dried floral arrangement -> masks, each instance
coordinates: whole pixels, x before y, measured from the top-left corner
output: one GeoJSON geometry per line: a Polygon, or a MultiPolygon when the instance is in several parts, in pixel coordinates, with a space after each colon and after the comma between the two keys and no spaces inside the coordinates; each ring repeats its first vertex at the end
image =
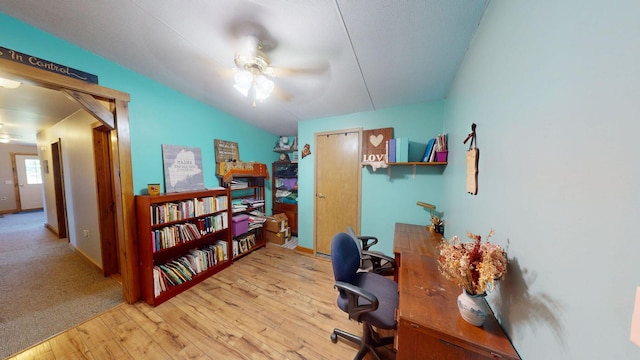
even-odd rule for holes
{"type": "Polygon", "coordinates": [[[498,245],[488,242],[489,238],[495,233],[492,229],[485,242],[481,242],[481,236],[475,234],[469,233],[466,235],[474,241],[463,243],[456,235],[449,241],[443,242],[440,247],[440,253],[438,257],[438,266],[440,271],[447,279],[452,281],[464,289],[471,295],[478,295],[485,294],[494,290],[496,281],[504,278],[507,268],[508,262],[506,252],[498,245]]]}

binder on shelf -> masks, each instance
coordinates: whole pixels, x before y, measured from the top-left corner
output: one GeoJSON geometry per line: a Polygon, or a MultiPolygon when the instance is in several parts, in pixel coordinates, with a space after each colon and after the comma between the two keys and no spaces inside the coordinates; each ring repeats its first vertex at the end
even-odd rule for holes
{"type": "Polygon", "coordinates": [[[422,162],[428,162],[431,156],[434,151],[434,145],[436,140],[437,139],[434,138],[430,139],[426,146],[424,154],[422,158],[422,162]]]}
{"type": "Polygon", "coordinates": [[[397,139],[393,138],[389,140],[388,149],[388,162],[391,163],[395,163],[396,161],[396,140],[397,139]]]}
{"type": "Polygon", "coordinates": [[[396,138],[396,162],[408,162],[409,146],[409,142],[407,137],[403,137],[401,138],[396,138]]]}

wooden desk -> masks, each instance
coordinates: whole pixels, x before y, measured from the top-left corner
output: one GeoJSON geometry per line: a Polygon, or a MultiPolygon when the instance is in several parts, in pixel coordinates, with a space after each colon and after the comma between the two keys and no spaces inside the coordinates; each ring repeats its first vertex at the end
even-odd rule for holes
{"type": "Polygon", "coordinates": [[[477,327],[467,323],[460,317],[457,305],[457,296],[463,291],[440,274],[437,268],[437,244],[441,241],[442,237],[429,233],[425,226],[401,224],[396,224],[394,243],[394,253],[399,265],[398,279],[399,287],[399,296],[397,344],[397,359],[520,359],[517,353],[494,316],[490,314],[482,327],[477,327]]]}

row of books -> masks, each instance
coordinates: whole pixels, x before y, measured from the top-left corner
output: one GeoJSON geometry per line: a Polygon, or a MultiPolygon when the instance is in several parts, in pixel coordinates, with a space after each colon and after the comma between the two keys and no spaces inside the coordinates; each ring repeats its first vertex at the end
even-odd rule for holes
{"type": "Polygon", "coordinates": [[[150,209],[151,219],[151,225],[156,225],[174,221],[179,221],[190,218],[196,217],[221,211],[228,209],[228,196],[224,196],[197,198],[174,203],[153,204],[150,209]]]}
{"type": "MultiPolygon", "coordinates": [[[[389,163],[404,162],[410,162],[409,156],[410,146],[409,138],[404,137],[391,139],[386,143],[387,161],[389,163]]],[[[437,153],[445,153],[447,150],[447,138],[446,134],[441,134],[428,141],[425,151],[420,161],[425,162],[446,161],[446,155],[444,155],[444,159],[437,159],[437,153]]]]}
{"type": "Polygon", "coordinates": [[[255,246],[256,242],[256,237],[254,233],[250,233],[241,238],[233,240],[232,247],[232,252],[234,257],[235,257],[243,253],[248,251],[255,246]]]}
{"type": "Polygon", "coordinates": [[[193,276],[206,270],[223,261],[228,260],[227,247],[227,242],[221,240],[213,244],[200,249],[193,249],[187,254],[161,265],[154,266],[153,270],[154,288],[154,295],[157,297],[171,286],[178,285],[191,280],[193,276]]]}
{"type": "Polygon", "coordinates": [[[389,140],[386,145],[387,147],[387,163],[404,162],[408,162],[409,152],[409,140],[405,137],[400,138],[394,138],[389,140]]]}
{"type": "Polygon", "coordinates": [[[219,214],[197,219],[193,222],[189,222],[152,230],[151,235],[153,252],[168,248],[200,238],[204,235],[228,228],[228,213],[219,214]]]}
{"type": "Polygon", "coordinates": [[[447,138],[446,134],[439,134],[434,138],[430,139],[425,150],[424,154],[422,158],[422,162],[446,161],[446,154],[444,159],[438,159],[437,156],[438,153],[443,153],[447,151],[447,138]]]}

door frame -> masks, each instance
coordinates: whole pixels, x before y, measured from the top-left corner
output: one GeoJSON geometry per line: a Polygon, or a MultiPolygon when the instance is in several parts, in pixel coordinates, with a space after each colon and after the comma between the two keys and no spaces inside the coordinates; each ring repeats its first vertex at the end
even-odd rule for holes
{"type": "MultiPolygon", "coordinates": [[[[59,138],[50,144],[52,160],[51,166],[54,188],[54,192],[57,223],[57,232],[58,238],[65,238],[69,241],[67,234],[68,234],[68,226],[66,208],[66,198],[64,190],[64,170],[62,162],[62,149],[61,139],[59,138]]],[[[51,231],[55,232],[52,226],[47,223],[48,227],[51,231]]]]}
{"type": "Polygon", "coordinates": [[[91,114],[99,121],[111,129],[112,168],[115,205],[115,212],[117,227],[116,232],[123,289],[123,297],[126,302],[133,303],[140,299],[140,276],[138,263],[139,257],[135,239],[135,216],[132,169],[128,104],[130,100],[129,94],[65,76],[5,59],[0,59],[0,76],[6,78],[39,86],[62,92],[79,103],[85,111],[91,114]],[[98,100],[108,102],[110,109],[105,108],[98,100]]]}

